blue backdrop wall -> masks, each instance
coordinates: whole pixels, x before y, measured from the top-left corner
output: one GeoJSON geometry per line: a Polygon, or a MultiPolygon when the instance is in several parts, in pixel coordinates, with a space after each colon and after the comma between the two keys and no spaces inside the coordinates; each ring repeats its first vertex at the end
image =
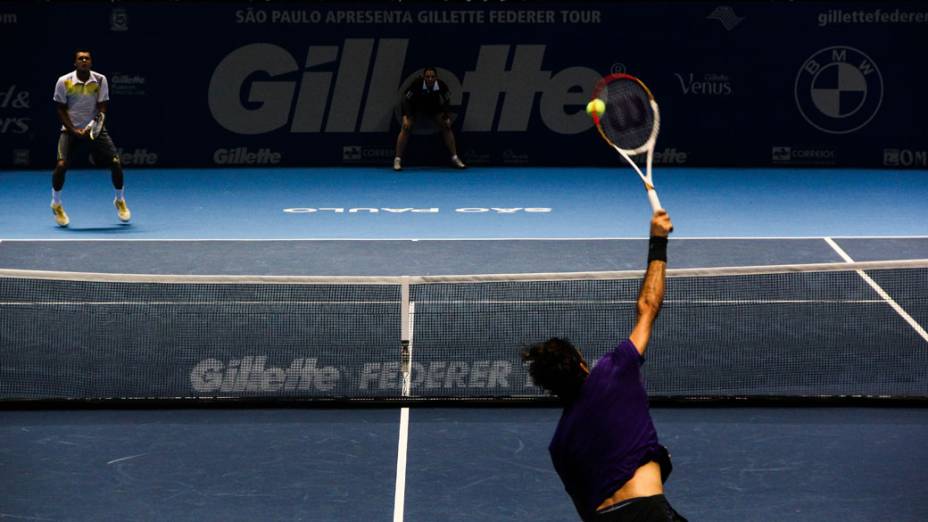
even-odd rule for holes
{"type": "MultiPolygon", "coordinates": [[[[925,167],[928,163],[925,122],[928,111],[928,79],[922,58],[928,46],[928,7],[918,2],[732,2],[649,2],[424,4],[129,2],[110,3],[0,2],[0,38],[6,62],[0,76],[0,168],[52,168],[58,128],[52,97],[55,79],[73,69],[73,50],[80,45],[93,49],[96,70],[108,76],[111,92],[108,126],[126,165],[176,167],[278,165],[389,164],[399,124],[396,109],[400,88],[425,65],[435,65],[452,90],[455,130],[463,158],[474,165],[612,165],[618,158],[597,139],[583,108],[598,77],[623,70],[648,82],[662,108],[662,132],[657,145],[656,164],[708,166],[824,165],[864,167],[925,167]]],[[[443,148],[434,128],[422,124],[409,144],[408,164],[443,161],[443,148]]]]}

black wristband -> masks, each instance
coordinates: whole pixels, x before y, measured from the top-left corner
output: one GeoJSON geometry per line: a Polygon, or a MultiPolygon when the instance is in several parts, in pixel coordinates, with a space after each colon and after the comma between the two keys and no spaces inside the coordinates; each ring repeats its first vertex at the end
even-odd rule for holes
{"type": "Polygon", "coordinates": [[[649,238],[648,259],[648,263],[655,260],[667,262],[667,250],[668,238],[653,236],[649,238]]]}

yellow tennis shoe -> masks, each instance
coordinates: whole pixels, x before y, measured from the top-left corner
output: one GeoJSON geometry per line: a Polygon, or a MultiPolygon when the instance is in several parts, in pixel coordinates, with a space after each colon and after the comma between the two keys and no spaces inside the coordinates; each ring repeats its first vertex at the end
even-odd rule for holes
{"type": "Polygon", "coordinates": [[[51,208],[57,225],[61,227],[67,227],[69,224],[69,218],[67,214],[64,210],[62,204],[51,203],[51,208]]]}
{"type": "Polygon", "coordinates": [[[125,200],[115,199],[114,201],[114,205],[117,210],[118,218],[124,223],[128,222],[131,218],[131,212],[128,208],[125,200]]]}

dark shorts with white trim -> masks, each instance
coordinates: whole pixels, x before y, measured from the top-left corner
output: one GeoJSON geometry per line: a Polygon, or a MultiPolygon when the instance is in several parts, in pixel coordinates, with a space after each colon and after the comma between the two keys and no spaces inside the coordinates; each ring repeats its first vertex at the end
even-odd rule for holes
{"type": "Polygon", "coordinates": [[[651,496],[631,498],[597,512],[592,520],[599,522],[688,522],[685,518],[678,514],[670,505],[663,494],[651,496]]]}

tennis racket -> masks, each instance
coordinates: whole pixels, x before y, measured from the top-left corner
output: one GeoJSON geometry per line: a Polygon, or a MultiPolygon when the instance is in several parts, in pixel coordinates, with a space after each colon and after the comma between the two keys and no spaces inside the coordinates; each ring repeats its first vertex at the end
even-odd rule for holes
{"type": "Polygon", "coordinates": [[[618,73],[604,77],[596,84],[591,101],[599,98],[605,105],[605,110],[600,117],[595,111],[592,115],[595,125],[601,137],[629,163],[644,183],[652,210],[656,211],[662,207],[652,181],[652,170],[653,154],[660,125],[660,116],[658,106],[650,90],[641,80],[628,74],[618,73]],[[646,175],[632,158],[646,153],[646,175]]]}
{"type": "Polygon", "coordinates": [[[100,112],[87,126],[88,133],[90,140],[95,140],[100,134],[104,127],[105,113],[100,112]]]}

